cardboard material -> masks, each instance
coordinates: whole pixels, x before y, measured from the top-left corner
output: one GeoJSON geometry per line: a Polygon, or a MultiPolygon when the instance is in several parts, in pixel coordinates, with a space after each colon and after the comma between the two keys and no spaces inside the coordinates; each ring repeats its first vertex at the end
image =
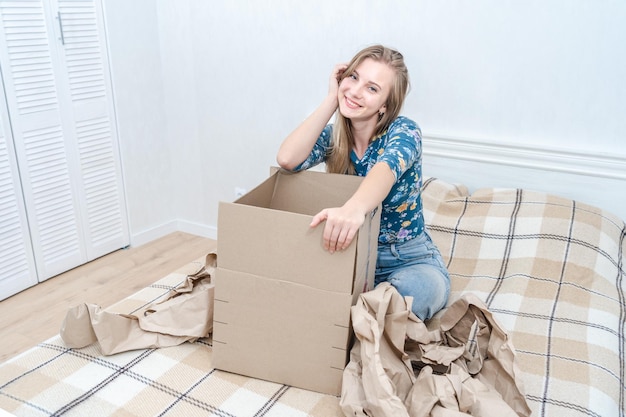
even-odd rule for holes
{"type": "Polygon", "coordinates": [[[333,395],[340,395],[343,368],[347,362],[351,342],[350,309],[363,291],[373,288],[380,217],[380,209],[369,215],[354,241],[347,250],[330,254],[322,246],[323,224],[312,230],[309,225],[313,216],[323,208],[342,206],[363,181],[360,177],[310,171],[294,174],[279,170],[254,189],[233,203],[220,202],[218,217],[218,267],[215,274],[215,293],[213,347],[213,363],[215,368],[333,395]]]}
{"type": "Polygon", "coordinates": [[[351,360],[345,370],[340,404],[345,416],[410,417],[442,416],[527,417],[532,414],[524,395],[520,371],[517,366],[515,350],[507,334],[483,302],[474,294],[466,293],[450,305],[441,317],[440,328],[429,331],[426,325],[410,311],[410,301],[403,297],[388,283],[381,283],[374,290],[361,295],[357,304],[352,309],[352,317],[357,339],[351,353],[351,360]]]}

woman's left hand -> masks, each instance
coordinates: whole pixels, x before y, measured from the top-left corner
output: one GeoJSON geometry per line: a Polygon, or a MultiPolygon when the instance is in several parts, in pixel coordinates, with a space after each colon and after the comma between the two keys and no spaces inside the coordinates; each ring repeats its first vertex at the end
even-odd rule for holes
{"type": "Polygon", "coordinates": [[[313,228],[326,221],[323,233],[324,248],[331,253],[337,251],[346,250],[356,235],[359,229],[365,220],[365,213],[348,205],[345,205],[341,207],[324,209],[314,216],[310,225],[313,228]]]}

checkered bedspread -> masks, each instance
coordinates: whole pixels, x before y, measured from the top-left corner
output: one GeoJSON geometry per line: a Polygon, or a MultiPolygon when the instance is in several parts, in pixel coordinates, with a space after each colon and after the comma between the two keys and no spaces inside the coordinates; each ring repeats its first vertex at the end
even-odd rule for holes
{"type": "Polygon", "coordinates": [[[527,399],[534,416],[625,416],[625,330],[626,310],[625,301],[626,277],[624,261],[626,226],[619,218],[590,206],[559,197],[522,190],[482,189],[469,195],[466,189],[430,179],[425,185],[424,202],[431,235],[447,261],[452,280],[451,300],[457,299],[462,292],[472,292],[481,298],[510,335],[517,352],[517,362],[522,371],[527,399]]]}
{"type": "MultiPolygon", "coordinates": [[[[452,281],[451,302],[465,292],[472,292],[483,300],[512,338],[528,401],[534,416],[625,416],[625,285],[624,256],[626,228],[623,221],[603,211],[563,198],[522,190],[479,190],[470,195],[464,187],[429,178],[424,185],[425,213],[430,232],[448,263],[452,281]]],[[[169,348],[140,350],[102,357],[97,344],[81,349],[67,349],[59,337],[55,337],[0,366],[0,408],[19,416],[341,416],[338,398],[218,371],[211,367],[211,339],[169,348]]],[[[198,269],[202,260],[198,260],[110,308],[115,312],[130,313],[158,300],[198,269]]]]}
{"type": "MultiPolygon", "coordinates": [[[[205,416],[315,416],[319,417],[341,415],[337,398],[216,370],[211,367],[211,339],[205,339],[168,348],[137,350],[103,357],[97,343],[83,349],[67,349],[60,337],[55,337],[0,366],[0,408],[19,416],[72,416],[83,417],[178,416],[182,417],[205,416]]],[[[164,298],[170,290],[182,284],[188,274],[196,272],[204,263],[204,258],[197,261],[157,281],[153,284],[108,309],[120,313],[131,313],[164,298]]]]}

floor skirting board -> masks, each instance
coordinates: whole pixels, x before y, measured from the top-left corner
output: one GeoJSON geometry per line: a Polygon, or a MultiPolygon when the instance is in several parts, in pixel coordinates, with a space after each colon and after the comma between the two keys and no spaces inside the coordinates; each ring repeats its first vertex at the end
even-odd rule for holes
{"type": "Polygon", "coordinates": [[[195,235],[212,239],[217,239],[217,230],[216,226],[210,226],[179,219],[175,219],[144,231],[137,233],[131,234],[131,246],[135,247],[152,241],[167,235],[168,234],[179,231],[195,235]]]}

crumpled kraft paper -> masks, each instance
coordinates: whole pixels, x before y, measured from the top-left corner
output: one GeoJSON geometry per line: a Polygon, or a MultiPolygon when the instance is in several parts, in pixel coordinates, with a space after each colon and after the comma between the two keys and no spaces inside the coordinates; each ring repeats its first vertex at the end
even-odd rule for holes
{"type": "Polygon", "coordinates": [[[350,353],[350,361],[344,371],[340,404],[345,416],[377,416],[444,417],[476,415],[500,417],[529,416],[530,410],[525,399],[515,363],[515,351],[506,334],[480,299],[469,293],[449,306],[440,321],[440,328],[429,331],[425,324],[410,311],[411,299],[402,297],[389,283],[383,283],[370,292],[361,294],[351,312],[356,341],[350,353]]]}
{"type": "Polygon", "coordinates": [[[69,309],[61,326],[60,335],[67,347],[80,348],[99,342],[103,355],[110,355],[129,350],[172,346],[207,336],[212,331],[214,288],[211,279],[217,265],[217,253],[211,252],[205,257],[205,265],[195,272],[187,276],[185,282],[169,292],[165,299],[150,305],[130,315],[109,312],[94,304],[80,304],[69,309]]]}

